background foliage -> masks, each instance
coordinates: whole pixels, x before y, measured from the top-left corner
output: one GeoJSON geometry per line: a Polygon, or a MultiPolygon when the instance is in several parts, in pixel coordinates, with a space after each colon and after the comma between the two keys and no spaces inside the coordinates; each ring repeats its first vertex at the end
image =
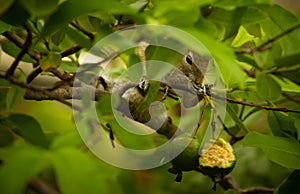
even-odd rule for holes
{"type": "MultiPolygon", "coordinates": [[[[252,0],[244,1],[218,0],[190,1],[166,0],[162,1],[154,0],[109,0],[49,0],[45,1],[33,0],[0,0],[1,61],[0,122],[0,193],[12,194],[23,193],[62,193],[68,194],[93,193],[236,193],[258,192],[259,189],[275,189],[275,193],[299,193],[300,170],[300,100],[300,29],[299,19],[290,12],[269,0],[252,0]],[[209,178],[198,172],[186,172],[182,183],[175,183],[173,175],[167,172],[169,165],[146,171],[129,171],[116,168],[105,163],[94,157],[86,148],[79,136],[73,121],[70,102],[61,96],[53,96],[50,89],[59,83],[70,83],[72,76],[79,66],[80,54],[88,50],[96,42],[105,36],[119,29],[136,24],[164,24],[174,26],[190,33],[200,40],[210,51],[220,67],[226,85],[228,100],[228,107],[225,123],[228,129],[221,134],[233,143],[238,157],[237,165],[231,174],[239,187],[231,185],[230,190],[224,191],[224,187],[218,186],[216,191],[211,191],[212,183],[209,178]],[[12,59],[4,58],[4,53],[10,55],[12,59]]],[[[132,137],[119,133],[120,140],[125,139],[125,143],[135,141],[132,137]]],[[[98,106],[104,105],[99,101],[98,106]]]]}

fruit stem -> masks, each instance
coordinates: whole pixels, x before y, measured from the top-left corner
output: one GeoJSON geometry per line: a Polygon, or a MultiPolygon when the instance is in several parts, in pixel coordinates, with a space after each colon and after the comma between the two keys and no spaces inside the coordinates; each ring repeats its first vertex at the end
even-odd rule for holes
{"type": "Polygon", "coordinates": [[[212,111],[212,117],[213,115],[211,124],[212,128],[212,139],[216,139],[215,135],[216,127],[217,111],[217,110],[213,102],[209,97],[208,95],[204,95],[204,100],[206,101],[210,104],[212,111]]]}
{"type": "Polygon", "coordinates": [[[175,180],[177,182],[181,182],[182,180],[182,171],[179,171],[179,169],[176,177],[175,180]]]}

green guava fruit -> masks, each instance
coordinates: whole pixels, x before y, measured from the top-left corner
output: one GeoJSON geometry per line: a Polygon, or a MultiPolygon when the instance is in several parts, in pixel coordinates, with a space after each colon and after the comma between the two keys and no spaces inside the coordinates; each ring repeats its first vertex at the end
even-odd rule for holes
{"type": "Polygon", "coordinates": [[[199,155],[198,153],[200,145],[197,139],[192,138],[187,136],[181,136],[183,137],[178,137],[173,140],[172,142],[174,149],[174,150],[183,149],[183,151],[171,161],[173,167],[169,169],[169,173],[177,174],[175,181],[180,182],[181,182],[182,176],[182,171],[190,171],[195,169],[198,168],[199,164],[199,155]],[[187,145],[186,149],[183,147],[187,145]]]}

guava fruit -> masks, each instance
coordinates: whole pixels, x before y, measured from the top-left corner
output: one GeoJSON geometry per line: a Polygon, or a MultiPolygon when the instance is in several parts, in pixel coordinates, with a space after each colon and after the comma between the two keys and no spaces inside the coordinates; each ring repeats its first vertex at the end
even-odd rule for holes
{"type": "Polygon", "coordinates": [[[213,178],[218,178],[216,177],[222,178],[233,170],[234,167],[236,162],[236,156],[233,148],[230,144],[230,143],[221,138],[217,138],[219,139],[207,141],[204,145],[200,150],[199,165],[201,170],[207,175],[213,178]]]}
{"type": "Polygon", "coordinates": [[[197,139],[192,138],[187,136],[182,136],[184,137],[179,137],[175,138],[172,142],[174,149],[175,150],[184,148],[184,150],[177,156],[171,161],[173,167],[169,169],[169,173],[177,174],[176,180],[174,181],[181,182],[182,176],[182,171],[190,171],[195,169],[199,167],[199,153],[198,155],[200,145],[197,139]],[[186,149],[183,147],[187,145],[186,149]]]}

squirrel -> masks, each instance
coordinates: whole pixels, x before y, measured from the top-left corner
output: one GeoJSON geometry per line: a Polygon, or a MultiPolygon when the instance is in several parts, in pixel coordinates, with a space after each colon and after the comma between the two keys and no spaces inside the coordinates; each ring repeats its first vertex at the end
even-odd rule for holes
{"type": "Polygon", "coordinates": [[[199,55],[192,51],[188,51],[188,52],[182,59],[176,67],[177,67],[167,74],[164,81],[166,85],[176,90],[175,93],[182,98],[184,107],[189,107],[193,106],[199,102],[202,98],[202,96],[197,94],[205,93],[204,78],[210,62],[209,58],[199,55]]]}

